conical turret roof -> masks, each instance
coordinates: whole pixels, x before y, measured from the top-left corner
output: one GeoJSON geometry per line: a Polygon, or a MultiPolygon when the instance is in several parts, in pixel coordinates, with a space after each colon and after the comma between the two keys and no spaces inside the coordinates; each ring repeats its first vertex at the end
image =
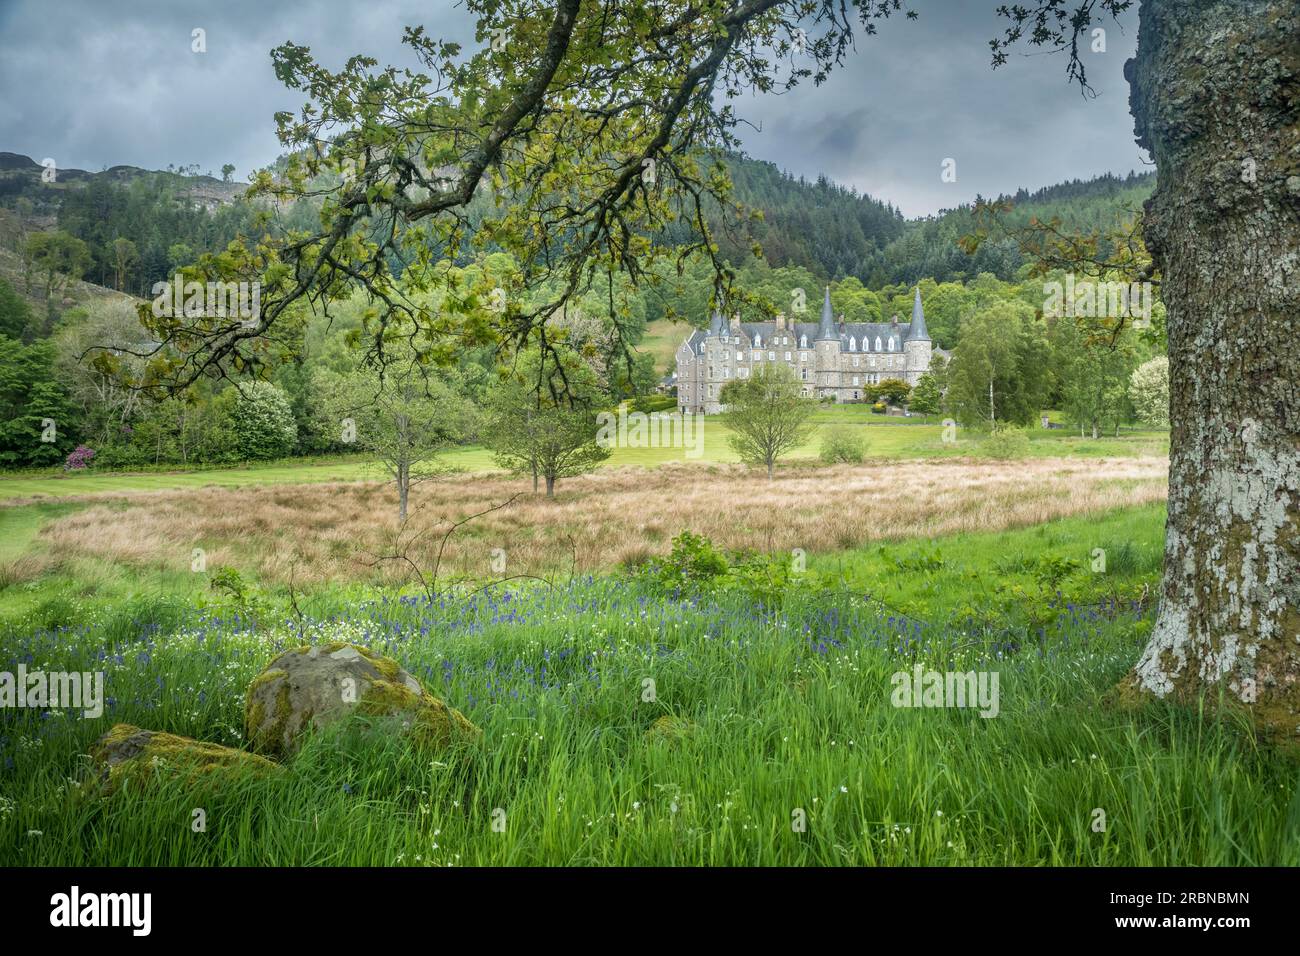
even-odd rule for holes
{"type": "Polygon", "coordinates": [[[826,286],[818,332],[816,337],[817,341],[828,340],[838,340],[839,333],[835,323],[831,301],[829,286],[826,286]]]}
{"type": "Polygon", "coordinates": [[[917,285],[915,292],[911,323],[905,341],[930,341],[923,310],[919,288],[917,285]]]}

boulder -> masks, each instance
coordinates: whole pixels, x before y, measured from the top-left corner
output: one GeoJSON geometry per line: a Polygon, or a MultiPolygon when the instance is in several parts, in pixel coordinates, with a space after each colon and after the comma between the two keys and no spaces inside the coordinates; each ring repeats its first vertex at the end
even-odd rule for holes
{"type": "Polygon", "coordinates": [[[242,773],[269,773],[279,769],[277,765],[261,756],[221,745],[163,732],[147,730],[128,724],[116,724],[93,745],[90,753],[94,775],[92,783],[102,795],[109,795],[131,781],[144,785],[156,779],[179,776],[189,785],[224,782],[242,773]]]}
{"type": "Polygon", "coordinates": [[[652,743],[678,743],[694,737],[699,725],[686,718],[669,715],[664,715],[655,720],[645,734],[646,740],[652,743]]]}
{"type": "Polygon", "coordinates": [[[354,714],[400,720],[414,746],[434,752],[454,742],[477,739],[482,732],[461,714],[427,692],[416,679],[394,661],[360,646],[344,643],[300,647],[281,654],[250,684],[246,698],[245,723],[247,740],[255,751],[284,758],[297,751],[304,733],[354,714]]]}

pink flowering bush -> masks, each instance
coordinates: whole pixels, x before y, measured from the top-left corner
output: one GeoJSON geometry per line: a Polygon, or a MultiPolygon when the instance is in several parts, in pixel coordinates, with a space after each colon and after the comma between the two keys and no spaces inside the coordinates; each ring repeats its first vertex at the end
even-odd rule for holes
{"type": "Polygon", "coordinates": [[[65,464],[65,470],[78,470],[85,469],[90,463],[96,454],[95,450],[83,445],[78,445],[67,457],[65,464]]]}

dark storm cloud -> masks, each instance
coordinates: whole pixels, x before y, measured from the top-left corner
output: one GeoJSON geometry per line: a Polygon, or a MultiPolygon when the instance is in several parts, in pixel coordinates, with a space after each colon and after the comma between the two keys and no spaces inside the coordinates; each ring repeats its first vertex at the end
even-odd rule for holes
{"type": "MultiPolygon", "coordinates": [[[[403,26],[422,22],[433,35],[471,43],[473,27],[463,8],[446,0],[294,0],[201,0],[0,0],[0,149],[55,159],[59,166],[98,169],[123,163],[151,168],[196,163],[206,172],[234,162],[240,179],[280,153],[271,115],[278,110],[297,110],[303,99],[275,80],[268,52],[287,40],[306,45],[331,68],[355,53],[369,53],[384,63],[411,63],[399,41],[403,26]],[[207,53],[191,53],[192,30],[206,30],[207,53]]],[[[913,0],[921,20],[890,19],[875,37],[859,37],[857,51],[827,85],[802,87],[786,95],[747,98],[738,107],[759,128],[742,130],[748,152],[810,178],[821,174],[893,202],[909,215],[925,214],[984,195],[1139,167],[1121,66],[1134,47],[1136,17],[1129,14],[1124,30],[1108,27],[1106,54],[1084,53],[1099,98],[1087,100],[1066,84],[1061,56],[1013,56],[1007,67],[990,72],[987,40],[998,32],[994,0],[913,0]],[[939,170],[945,157],[957,162],[957,183],[941,183],[939,170]]]]}
{"type": "Polygon", "coordinates": [[[1146,168],[1133,138],[1122,65],[1136,47],[1136,11],[1105,27],[1106,53],[1091,53],[1089,39],[1082,57],[1097,98],[1086,98],[1065,80],[1065,58],[1058,54],[1013,55],[1008,64],[992,72],[987,41],[1001,33],[995,0],[913,0],[920,20],[890,19],[880,24],[878,36],[858,38],[856,52],[821,88],[807,84],[779,97],[751,97],[738,107],[759,129],[741,131],[748,152],[810,179],[822,174],[897,205],[908,215],[928,214],[985,196],[1100,174],[1146,168]],[[943,183],[940,177],[943,160],[955,159],[957,182],[943,183]]]}
{"type": "Polygon", "coordinates": [[[360,3],[331,0],[29,0],[0,0],[0,149],[55,160],[59,166],[95,170],[122,163],[150,168],[196,163],[206,172],[234,162],[239,179],[275,158],[282,151],[275,136],[273,114],[278,110],[298,110],[304,99],[275,80],[269,52],[286,40],[307,46],[328,65],[337,69],[352,54],[369,53],[384,63],[415,64],[400,42],[403,26],[424,22],[432,32],[465,42],[472,40],[472,26],[462,9],[448,9],[441,21],[430,17],[428,0],[366,0],[360,3]],[[191,52],[193,30],[205,30],[206,53],[191,52]]]}

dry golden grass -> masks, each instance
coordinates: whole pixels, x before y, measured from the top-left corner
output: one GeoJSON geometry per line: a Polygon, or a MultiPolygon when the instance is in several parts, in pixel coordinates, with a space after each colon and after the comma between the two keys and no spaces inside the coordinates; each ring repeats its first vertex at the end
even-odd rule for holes
{"type": "MultiPolygon", "coordinates": [[[[611,469],[561,482],[554,501],[531,493],[531,481],[477,475],[417,486],[412,493],[412,515],[401,537],[419,566],[430,567],[447,524],[488,509],[521,492],[516,500],[463,526],[446,544],[442,572],[492,578],[491,550],[505,550],[508,574],[598,570],[668,552],[672,536],[688,528],[729,549],[835,551],[877,540],[1000,529],[1161,500],[1167,491],[1165,459],[1037,459],[1015,462],[939,460],[783,469],[770,483],[762,473],[730,465],[611,469]]],[[[405,581],[410,568],[375,557],[394,553],[398,530],[395,489],[376,483],[337,483],[200,489],[104,497],[46,526],[39,536],[56,558],[93,557],[140,567],[188,568],[193,547],[205,549],[209,569],[230,564],[267,582],[344,580],[405,581]]]]}

